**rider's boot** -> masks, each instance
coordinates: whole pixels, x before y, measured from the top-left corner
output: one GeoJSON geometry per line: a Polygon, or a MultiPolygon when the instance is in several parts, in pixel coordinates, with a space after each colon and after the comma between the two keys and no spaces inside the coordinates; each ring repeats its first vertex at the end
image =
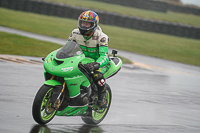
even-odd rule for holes
{"type": "Polygon", "coordinates": [[[106,83],[105,79],[103,75],[100,71],[98,71],[98,70],[94,72],[93,79],[98,89],[98,99],[97,103],[100,108],[106,108],[107,106],[106,107],[107,102],[106,97],[106,89],[105,85],[106,83]]]}
{"type": "Polygon", "coordinates": [[[103,91],[100,91],[98,94],[98,99],[97,103],[100,108],[107,108],[107,104],[106,95],[107,94],[106,91],[105,84],[104,87],[103,91]]]}

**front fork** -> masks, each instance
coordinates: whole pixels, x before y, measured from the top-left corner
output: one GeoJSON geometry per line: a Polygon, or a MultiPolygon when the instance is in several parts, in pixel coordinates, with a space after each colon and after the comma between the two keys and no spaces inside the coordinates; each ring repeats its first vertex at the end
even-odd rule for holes
{"type": "MultiPolygon", "coordinates": [[[[60,85],[58,87],[54,86],[56,87],[54,88],[59,90],[54,90],[53,94],[52,95],[52,99],[51,104],[52,102],[52,107],[56,109],[57,110],[59,108],[63,100],[62,98],[62,101],[60,99],[62,94],[63,94],[66,84],[65,81],[62,85],[62,89],[60,85]]],[[[50,80],[53,80],[55,77],[55,75],[53,75],[50,80]]]]}

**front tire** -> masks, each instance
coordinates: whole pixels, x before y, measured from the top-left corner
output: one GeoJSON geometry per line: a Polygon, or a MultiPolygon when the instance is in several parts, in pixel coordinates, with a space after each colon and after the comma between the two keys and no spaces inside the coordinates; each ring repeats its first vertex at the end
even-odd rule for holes
{"type": "Polygon", "coordinates": [[[51,106],[50,99],[51,101],[51,96],[53,92],[53,89],[55,89],[51,86],[43,85],[38,91],[35,97],[32,108],[32,115],[35,121],[39,124],[45,124],[51,121],[54,117],[57,111],[58,110],[53,109],[51,106]]]}
{"type": "MultiPolygon", "coordinates": [[[[104,119],[108,112],[111,104],[112,95],[111,90],[108,84],[105,85],[107,93],[106,97],[107,101],[107,108],[102,109],[97,111],[89,109],[91,110],[88,111],[90,111],[89,115],[85,116],[83,116],[81,117],[83,121],[87,124],[91,124],[96,125],[98,124],[104,119]]],[[[95,104],[94,108],[98,108],[97,104],[96,106],[95,104]]]]}

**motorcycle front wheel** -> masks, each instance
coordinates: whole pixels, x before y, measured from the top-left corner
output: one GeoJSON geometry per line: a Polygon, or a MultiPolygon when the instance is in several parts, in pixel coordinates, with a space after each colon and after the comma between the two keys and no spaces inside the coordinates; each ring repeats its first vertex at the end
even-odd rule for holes
{"type": "Polygon", "coordinates": [[[55,111],[55,109],[51,107],[51,103],[50,103],[52,92],[53,94],[53,89],[55,89],[51,86],[43,85],[38,91],[35,97],[32,108],[32,115],[35,121],[39,124],[45,124],[51,121],[54,117],[57,111],[56,109],[55,111]]]}
{"type": "Polygon", "coordinates": [[[89,115],[85,116],[83,116],[81,117],[83,121],[87,124],[91,124],[96,125],[98,124],[104,119],[108,112],[111,104],[112,95],[111,90],[108,84],[105,85],[107,93],[106,97],[107,103],[107,108],[99,109],[97,105],[95,105],[93,110],[90,109],[89,111],[90,111],[89,115]]]}

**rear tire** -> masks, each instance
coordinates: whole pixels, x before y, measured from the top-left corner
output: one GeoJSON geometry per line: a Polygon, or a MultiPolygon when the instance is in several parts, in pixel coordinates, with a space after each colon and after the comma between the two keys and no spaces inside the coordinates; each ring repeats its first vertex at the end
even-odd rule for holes
{"type": "Polygon", "coordinates": [[[45,124],[51,121],[54,117],[57,111],[58,110],[56,110],[52,108],[51,107],[50,101],[52,93],[54,88],[51,86],[43,85],[38,91],[35,97],[32,108],[32,115],[35,121],[39,124],[45,124]]]}
{"type": "MultiPolygon", "coordinates": [[[[93,110],[89,110],[90,112],[90,114],[86,116],[83,116],[81,117],[83,121],[87,124],[91,124],[96,125],[98,124],[104,119],[108,112],[111,104],[112,95],[111,90],[108,84],[105,85],[107,93],[106,97],[107,101],[107,108],[103,109],[100,110],[101,113],[98,112],[93,110]]],[[[98,107],[97,105],[94,106],[98,107]]]]}

